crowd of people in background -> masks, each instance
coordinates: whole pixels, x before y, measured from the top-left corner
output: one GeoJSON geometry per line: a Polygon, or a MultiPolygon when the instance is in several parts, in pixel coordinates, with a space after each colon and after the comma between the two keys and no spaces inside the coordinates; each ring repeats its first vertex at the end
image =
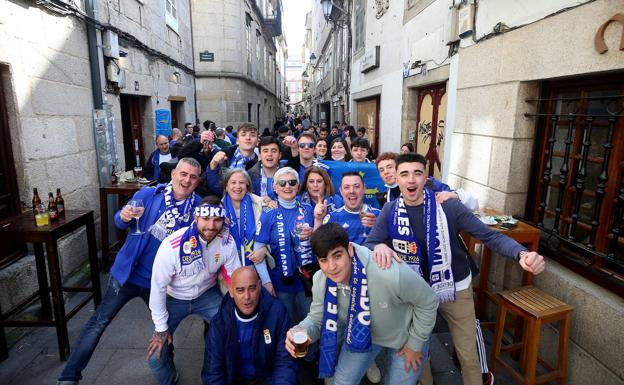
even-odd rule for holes
{"type": "Polygon", "coordinates": [[[191,313],[206,320],[206,347],[201,377],[204,384],[296,384],[301,376],[335,385],[358,384],[365,374],[374,384],[383,378],[375,359],[385,355],[384,384],[432,384],[428,350],[437,312],[448,321],[465,385],[490,384],[494,381],[479,351],[478,326],[472,301],[471,258],[459,235],[462,230],[483,241],[492,250],[517,261],[523,269],[538,275],[544,268],[543,258],[482,223],[472,212],[479,206],[476,197],[461,189],[455,190],[428,175],[426,158],[416,154],[410,142],[391,152],[374,154],[365,129],[338,122],[316,124],[309,116],[289,114],[261,131],[251,123],[222,127],[207,119],[201,128],[188,122],[183,129],[173,128],[171,137],[159,136],[146,165],[146,177],[157,181],[156,186],[143,188],[133,197],[142,199],[145,212],[138,223],[128,206],[114,216],[119,229],[138,226],[142,233],[129,236],[116,258],[104,299],[84,328],[59,379],[59,384],[77,384],[107,325],[130,299],[140,297],[150,309],[155,328],[147,347],[148,362],[158,384],[175,384],[179,376],[174,363],[175,328],[191,313]],[[372,167],[384,188],[367,198],[367,187],[361,171],[353,170],[336,175],[338,162],[359,163],[358,167],[372,167]],[[303,329],[310,344],[303,354],[296,350],[295,329],[303,329]]]}

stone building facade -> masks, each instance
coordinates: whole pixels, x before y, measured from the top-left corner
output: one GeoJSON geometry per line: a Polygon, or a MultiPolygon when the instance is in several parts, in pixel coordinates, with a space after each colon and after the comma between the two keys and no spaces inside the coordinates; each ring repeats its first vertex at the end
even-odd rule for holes
{"type": "MultiPolygon", "coordinates": [[[[12,197],[7,209],[0,212],[3,218],[30,206],[33,188],[37,188],[42,199],[47,202],[47,192],[61,188],[68,209],[94,210],[99,239],[99,185],[107,182],[112,164],[119,169],[132,169],[136,163],[143,164],[154,148],[155,110],[175,111],[173,120],[195,122],[193,71],[189,1],[85,1],[80,9],[70,4],[59,5],[1,0],[0,5],[0,71],[1,75],[0,114],[3,142],[1,195],[12,197]],[[94,126],[94,108],[106,111],[111,130],[110,137],[117,139],[107,147],[98,146],[94,126]],[[89,55],[84,3],[93,4],[94,17],[97,21],[95,58],[89,55]],[[99,78],[102,87],[100,92],[94,90],[94,78],[99,78]],[[95,75],[91,76],[91,63],[95,63],[95,75]],[[99,106],[94,105],[98,98],[104,103],[99,106]],[[140,148],[142,159],[133,149],[140,148]],[[135,124],[140,130],[131,133],[135,124]]],[[[32,255],[21,259],[0,271],[0,306],[6,310],[36,290],[34,259],[32,255]]],[[[78,231],[59,242],[63,276],[67,276],[81,267],[87,259],[85,253],[86,237],[83,231],[78,231]]]]}
{"type": "MultiPolygon", "coordinates": [[[[354,34],[351,86],[353,124],[362,125],[372,121],[381,151],[397,151],[402,143],[411,142],[429,161],[429,172],[455,188],[462,188],[477,195],[481,206],[516,215],[543,230],[540,250],[548,259],[546,271],[535,279],[535,285],[574,307],[568,357],[568,384],[624,384],[622,356],[612,352],[624,342],[624,335],[617,320],[624,316],[624,302],[622,295],[624,264],[621,231],[624,198],[622,186],[624,150],[622,99],[624,92],[624,51],[618,49],[623,26],[616,21],[603,28],[603,36],[595,37],[613,16],[624,13],[621,1],[530,1],[515,5],[491,0],[465,2],[424,0],[353,0],[351,19],[354,34]],[[598,52],[595,41],[603,38],[608,51],[598,52]]],[[[489,277],[489,288],[496,290],[518,286],[519,276],[515,262],[495,257],[489,277]]],[[[542,327],[541,353],[552,363],[558,328],[542,327]]]]}
{"type": "Polygon", "coordinates": [[[197,53],[194,58],[196,74],[198,117],[201,121],[208,119],[215,122],[219,126],[231,125],[236,126],[244,122],[252,122],[260,128],[272,127],[276,117],[285,113],[285,69],[286,45],[282,35],[281,19],[282,15],[281,0],[241,0],[224,2],[218,1],[200,0],[193,3],[193,37],[196,52],[208,52],[213,54],[212,59],[204,61],[197,53]]]}

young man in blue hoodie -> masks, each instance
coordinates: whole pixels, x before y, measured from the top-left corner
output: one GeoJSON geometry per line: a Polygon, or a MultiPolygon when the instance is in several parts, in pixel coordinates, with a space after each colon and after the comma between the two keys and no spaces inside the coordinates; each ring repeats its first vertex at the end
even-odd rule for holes
{"type": "MultiPolygon", "coordinates": [[[[144,213],[138,223],[142,234],[129,234],[124,244],[118,253],[115,260],[106,292],[101,303],[87,323],[74,344],[74,349],[59,378],[58,385],[76,385],[82,377],[81,373],[87,365],[105,329],[125,304],[136,297],[141,297],[147,306],[149,301],[152,267],[156,253],[163,239],[177,230],[190,225],[193,220],[194,207],[201,201],[193,192],[199,183],[201,167],[197,161],[191,158],[182,158],[172,173],[172,181],[168,184],[162,184],[155,187],[145,187],[134,194],[133,199],[142,199],[144,206],[144,213]]],[[[116,227],[123,230],[136,226],[137,222],[131,215],[131,209],[127,206],[115,214],[114,218],[116,227]]]]}

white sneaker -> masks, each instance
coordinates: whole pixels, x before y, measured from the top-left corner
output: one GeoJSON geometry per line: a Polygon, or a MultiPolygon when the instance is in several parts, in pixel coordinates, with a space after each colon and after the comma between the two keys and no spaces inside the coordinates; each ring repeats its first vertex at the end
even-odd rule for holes
{"type": "Polygon", "coordinates": [[[377,384],[375,383],[380,383],[381,379],[381,375],[380,370],[377,365],[375,361],[373,361],[373,362],[368,368],[366,374],[367,379],[372,383],[377,384]]]}

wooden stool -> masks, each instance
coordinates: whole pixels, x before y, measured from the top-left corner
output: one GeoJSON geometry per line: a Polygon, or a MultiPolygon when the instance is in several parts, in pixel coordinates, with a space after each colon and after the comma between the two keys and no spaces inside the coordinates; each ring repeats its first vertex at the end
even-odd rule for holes
{"type": "Polygon", "coordinates": [[[557,380],[557,384],[565,384],[567,375],[567,361],[568,339],[572,307],[532,286],[526,286],[499,293],[500,298],[495,331],[491,368],[492,372],[496,374],[497,365],[506,369],[517,382],[526,385],[532,385],[557,380]],[[541,325],[560,320],[558,355],[557,367],[554,368],[538,357],[541,325]],[[523,336],[520,342],[509,345],[503,346],[502,341],[507,311],[525,320],[523,336]],[[520,368],[524,371],[524,375],[518,372],[501,359],[501,353],[518,350],[522,349],[520,368]],[[538,361],[551,372],[536,377],[537,365],[538,361]]]}

